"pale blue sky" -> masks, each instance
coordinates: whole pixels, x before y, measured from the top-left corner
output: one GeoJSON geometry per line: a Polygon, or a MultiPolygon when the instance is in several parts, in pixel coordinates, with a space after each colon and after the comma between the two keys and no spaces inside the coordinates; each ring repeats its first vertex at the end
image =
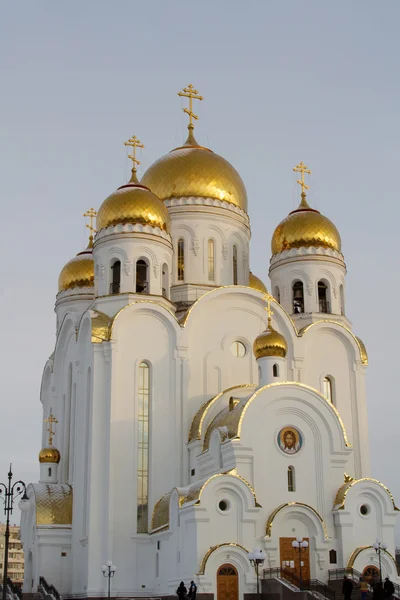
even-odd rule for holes
{"type": "Polygon", "coordinates": [[[82,213],[91,206],[98,207],[107,195],[127,180],[129,165],[122,142],[135,133],[145,144],[140,173],[160,156],[184,140],[186,121],[177,92],[191,81],[205,98],[198,110],[197,139],[228,159],[239,171],[247,187],[252,228],[251,269],[267,283],[271,236],[275,226],[299,201],[292,167],[302,160],[313,170],[309,202],[332,219],[341,233],[347,267],[347,314],[369,351],[368,402],[373,476],[384,481],[400,499],[398,468],[399,376],[398,183],[400,136],[399,34],[400,6],[399,0],[273,1],[204,0],[200,1],[71,0],[7,1],[0,4],[0,174],[2,233],[0,240],[2,337],[1,358],[0,482],[5,480],[8,461],[13,461],[17,475],[29,481],[38,477],[37,454],[40,448],[41,411],[39,389],[44,362],[54,348],[55,318],[53,312],[58,274],[65,262],[85,246],[87,238],[82,213]]]}

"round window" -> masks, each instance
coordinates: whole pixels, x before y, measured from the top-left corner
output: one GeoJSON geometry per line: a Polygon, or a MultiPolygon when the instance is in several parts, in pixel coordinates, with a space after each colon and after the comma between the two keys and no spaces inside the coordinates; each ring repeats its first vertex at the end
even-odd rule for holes
{"type": "Polygon", "coordinates": [[[243,343],[239,341],[235,341],[231,346],[231,351],[234,356],[238,358],[243,358],[246,354],[246,347],[243,343]]]}
{"type": "Polygon", "coordinates": [[[359,509],[362,516],[365,516],[369,514],[370,510],[369,506],[365,504],[364,504],[360,506],[360,509],[359,509]]]}
{"type": "Polygon", "coordinates": [[[223,499],[219,501],[218,507],[220,511],[225,512],[229,510],[230,506],[229,500],[223,499]]]}

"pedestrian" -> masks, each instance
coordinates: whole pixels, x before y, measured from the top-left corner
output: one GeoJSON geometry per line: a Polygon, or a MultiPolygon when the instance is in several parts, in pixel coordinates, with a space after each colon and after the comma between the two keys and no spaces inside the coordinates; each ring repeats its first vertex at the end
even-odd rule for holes
{"type": "Polygon", "coordinates": [[[366,581],[364,577],[360,577],[360,584],[361,600],[366,600],[367,596],[367,591],[368,593],[369,587],[368,582],[366,581]]]}
{"type": "Polygon", "coordinates": [[[197,586],[194,582],[193,579],[190,584],[188,595],[188,598],[191,600],[196,600],[197,586]]]}
{"type": "Polygon", "coordinates": [[[385,580],[384,587],[385,597],[391,599],[395,591],[393,583],[390,581],[389,577],[386,577],[385,580]]]}
{"type": "Polygon", "coordinates": [[[187,590],[185,586],[183,581],[181,581],[176,591],[179,600],[185,600],[187,595],[187,590]]]}
{"type": "Polygon", "coordinates": [[[342,589],[342,593],[344,596],[344,600],[351,600],[352,593],[353,589],[353,583],[350,577],[348,577],[345,575],[343,580],[342,589]]]}
{"type": "Polygon", "coordinates": [[[383,588],[382,583],[379,581],[374,584],[373,591],[373,600],[384,600],[385,596],[385,592],[383,588]]]}

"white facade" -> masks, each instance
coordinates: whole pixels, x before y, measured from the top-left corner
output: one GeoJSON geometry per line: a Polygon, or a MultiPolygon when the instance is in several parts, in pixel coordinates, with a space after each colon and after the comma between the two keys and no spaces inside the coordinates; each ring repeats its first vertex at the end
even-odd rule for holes
{"type": "MultiPolygon", "coordinates": [[[[42,482],[28,486],[29,502],[23,507],[22,537],[28,564],[24,587],[30,593],[42,575],[66,597],[100,597],[106,595],[107,583],[100,568],[109,558],[118,567],[112,582],[112,596],[173,596],[180,581],[196,580],[199,593],[217,593],[217,573],[220,566],[228,563],[237,570],[239,595],[255,592],[255,573],[246,556],[256,546],[266,551],[265,568],[282,566],[281,540],[300,536],[310,539],[310,576],[325,581],[331,568],[353,565],[359,571],[377,562],[375,554],[361,548],[380,538],[389,546],[383,558],[385,573],[396,581],[394,534],[396,507],[388,489],[370,477],[365,383],[366,355],[363,344],[352,332],[344,310],[345,265],[341,254],[319,248],[302,248],[275,255],[270,263],[271,291],[280,302],[273,303],[273,326],[287,340],[287,357],[254,358],[251,345],[267,325],[265,295],[248,286],[250,229],[247,215],[241,208],[210,198],[172,198],[166,202],[171,218],[171,234],[145,226],[120,224],[97,233],[93,249],[95,282],[93,290],[60,292],[57,301],[57,344],[45,367],[41,389],[43,419],[52,411],[58,420],[55,443],[61,454],[56,480],[42,464],[42,482]],[[144,293],[136,293],[135,266],[139,259],[148,265],[148,286],[144,293]],[[304,286],[304,313],[293,314],[292,284],[298,279],[304,286]],[[120,293],[110,293],[112,260],[121,261],[120,293]],[[317,285],[322,279],[328,286],[330,311],[320,311],[317,285]],[[184,239],[184,279],[178,277],[178,241],[184,239]],[[293,447],[281,446],[289,429],[295,437],[293,447]],[[209,240],[214,240],[212,278],[210,272],[209,240]],[[139,453],[145,475],[139,477],[139,453]],[[336,551],[337,563],[331,563],[332,550],[336,551]]],[[[46,431],[43,425],[42,446],[46,446],[46,431]]]]}

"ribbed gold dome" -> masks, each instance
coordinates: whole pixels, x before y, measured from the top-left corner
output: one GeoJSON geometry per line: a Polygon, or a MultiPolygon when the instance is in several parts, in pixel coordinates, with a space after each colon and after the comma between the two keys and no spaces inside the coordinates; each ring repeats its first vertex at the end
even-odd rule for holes
{"type": "Polygon", "coordinates": [[[162,201],[147,187],[131,180],[131,182],[118,188],[118,190],[110,195],[102,204],[98,212],[97,219],[97,229],[98,231],[109,226],[126,223],[148,225],[170,232],[170,218],[167,209],[162,201]]]}
{"type": "Polygon", "coordinates": [[[228,202],[242,209],[247,212],[247,193],[243,182],[239,174],[229,162],[209,149],[199,146],[190,130],[188,139],[184,145],[173,150],[155,162],[145,173],[142,179],[142,184],[147,186],[160,198],[164,200],[174,197],[196,197],[211,198],[228,202]]]}
{"type": "Polygon", "coordinates": [[[262,281],[250,271],[249,274],[249,287],[250,287],[260,292],[265,294],[269,292],[268,291],[266,287],[262,281]]]}
{"type": "Polygon", "coordinates": [[[287,353],[287,344],[285,338],[273,328],[269,320],[267,329],[256,338],[253,344],[253,351],[256,359],[263,357],[273,356],[280,357],[285,357],[287,353]]]}
{"type": "Polygon", "coordinates": [[[53,447],[54,446],[51,446],[44,448],[40,451],[39,456],[39,462],[42,463],[59,463],[61,457],[60,453],[58,449],[53,447]]]}
{"type": "Polygon", "coordinates": [[[94,264],[91,247],[88,248],[69,261],[63,268],[60,273],[58,283],[58,288],[59,292],[76,287],[94,287],[94,264]]]}
{"type": "Polygon", "coordinates": [[[276,228],[272,238],[271,247],[273,255],[293,248],[310,247],[321,247],[328,248],[341,252],[341,240],[339,232],[332,222],[318,211],[310,208],[306,200],[305,193],[303,193],[301,203],[299,208],[289,214],[276,228]]]}

